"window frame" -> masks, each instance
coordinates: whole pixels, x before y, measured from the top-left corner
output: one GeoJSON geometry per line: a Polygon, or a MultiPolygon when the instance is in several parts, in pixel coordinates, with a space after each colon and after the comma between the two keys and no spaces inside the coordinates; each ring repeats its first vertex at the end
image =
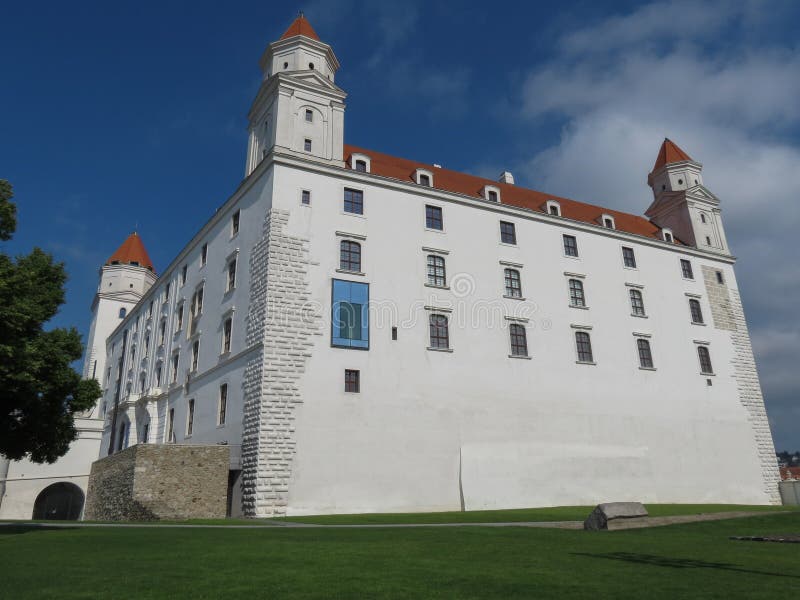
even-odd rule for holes
{"type": "Polygon", "coordinates": [[[504,297],[508,298],[521,299],[523,298],[521,283],[521,273],[518,269],[511,267],[504,267],[504,297]]]}
{"type": "Polygon", "coordinates": [[[697,325],[705,325],[704,318],[700,301],[698,298],[689,298],[688,301],[690,312],[691,323],[697,325]],[[696,314],[695,311],[695,306],[696,308],[696,314]]]}
{"type": "Polygon", "coordinates": [[[693,265],[689,259],[684,259],[680,259],[681,272],[683,279],[694,281],[693,265]],[[688,270],[688,275],[686,274],[688,270]]]}
{"type": "Polygon", "coordinates": [[[710,355],[710,351],[707,344],[696,344],[696,351],[700,367],[700,374],[705,376],[714,375],[713,366],[710,355]]]}
{"type": "Polygon", "coordinates": [[[306,189],[301,189],[300,198],[300,202],[301,206],[311,206],[311,191],[306,189]]]}
{"type": "Polygon", "coordinates": [[[580,329],[574,332],[574,337],[577,360],[576,362],[580,364],[596,364],[594,357],[591,341],[591,336],[589,331],[580,329]]]}
{"type": "Polygon", "coordinates": [[[349,239],[341,239],[339,245],[339,271],[351,273],[362,273],[362,247],[360,242],[349,239]]]}
{"type": "Polygon", "coordinates": [[[371,333],[369,309],[370,288],[368,282],[357,282],[333,278],[331,282],[331,326],[330,331],[331,347],[358,350],[369,350],[371,333]],[[340,334],[345,330],[341,327],[342,317],[341,312],[342,308],[341,303],[346,300],[341,299],[337,300],[337,288],[342,287],[340,293],[344,295],[344,286],[347,286],[347,304],[353,306],[352,300],[354,288],[362,302],[358,304],[362,309],[358,316],[360,337],[356,338],[345,337],[340,334]]]}
{"type": "Polygon", "coordinates": [[[529,353],[527,341],[527,331],[525,325],[518,322],[513,322],[509,324],[509,339],[511,351],[510,356],[514,358],[529,358],[529,353]]]}
{"type": "Polygon", "coordinates": [[[231,238],[235,237],[239,233],[241,220],[241,210],[237,209],[231,216],[231,238]]]}
{"type": "Polygon", "coordinates": [[[351,215],[364,216],[365,201],[363,189],[344,187],[343,190],[343,199],[342,210],[344,214],[351,215]],[[348,203],[351,209],[358,207],[359,211],[352,210],[348,210],[348,203]],[[348,193],[350,197],[348,200],[348,193]]]}
{"type": "Polygon", "coordinates": [[[585,309],[588,308],[587,303],[585,287],[582,278],[574,277],[568,277],[569,306],[573,308],[585,309]]]}
{"type": "Polygon", "coordinates": [[[208,243],[206,242],[201,246],[200,265],[201,268],[205,266],[207,264],[208,254],[208,243]]]}
{"type": "Polygon", "coordinates": [[[500,230],[500,243],[513,246],[517,246],[517,239],[515,223],[510,221],[501,221],[499,222],[500,230]]]}
{"type": "Polygon", "coordinates": [[[577,237],[573,235],[569,234],[562,234],[562,245],[563,255],[568,258],[580,258],[580,256],[577,241],[577,237]]]}
{"type": "Polygon", "coordinates": [[[431,231],[444,232],[443,207],[431,204],[425,204],[425,228],[431,231]]]}
{"type": "Polygon", "coordinates": [[[636,336],[636,347],[639,364],[639,368],[645,370],[655,370],[652,348],[649,339],[643,336],[636,336]]]}
{"type": "Polygon", "coordinates": [[[344,376],[344,393],[360,393],[360,369],[345,369],[344,376]]]}
{"type": "Polygon", "coordinates": [[[224,318],[222,326],[222,343],[221,354],[224,355],[231,353],[232,333],[232,324],[233,316],[228,316],[224,318]]]}
{"type": "Polygon", "coordinates": [[[226,264],[226,286],[225,293],[231,292],[232,290],[236,289],[238,264],[238,256],[234,256],[228,260],[226,264]]]}
{"type": "Polygon", "coordinates": [[[217,418],[217,427],[222,427],[226,426],[228,390],[228,383],[224,381],[219,387],[218,401],[217,418]]]}
{"type": "Polygon", "coordinates": [[[449,317],[441,312],[433,311],[428,316],[428,340],[429,342],[428,349],[438,351],[447,351],[451,350],[450,344],[449,325],[449,317]]]}
{"type": "Polygon", "coordinates": [[[644,303],[643,294],[640,288],[630,287],[629,290],[629,301],[631,309],[631,315],[637,317],[646,317],[647,315],[644,303]]]}
{"type": "Polygon", "coordinates": [[[443,289],[447,289],[447,275],[446,258],[440,254],[426,253],[426,286],[443,289]]]}
{"type": "Polygon", "coordinates": [[[634,248],[627,246],[622,246],[621,249],[622,249],[623,265],[625,268],[632,269],[638,269],[634,248]]]}
{"type": "Polygon", "coordinates": [[[194,418],[195,400],[194,398],[190,398],[187,403],[187,414],[186,433],[185,438],[190,438],[193,433],[194,418]]]}

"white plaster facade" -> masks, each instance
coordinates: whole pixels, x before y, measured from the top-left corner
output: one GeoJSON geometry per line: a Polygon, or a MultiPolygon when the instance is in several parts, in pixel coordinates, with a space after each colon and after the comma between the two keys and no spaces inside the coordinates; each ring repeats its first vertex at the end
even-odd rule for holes
{"type": "Polygon", "coordinates": [[[231,470],[241,471],[242,511],[248,515],[450,510],[588,504],[604,501],[777,503],[777,467],[730,254],[723,233],[718,201],[702,185],[699,162],[683,166],[699,179],[690,188],[655,191],[654,221],[685,243],[674,243],[549,213],[550,204],[537,211],[491,200],[483,192],[514,184],[510,174],[470,196],[437,188],[438,168],[420,164],[433,178],[433,187],[382,175],[367,152],[364,172],[345,156],[343,141],[344,93],[332,83],[338,63],[328,45],[300,35],[271,44],[261,62],[266,76],[252,108],[245,180],[185,247],[107,339],[111,375],[104,380],[105,425],[101,455],[136,442],[232,445],[231,470]],[[334,348],[331,329],[333,279],[370,284],[369,349],[334,348]],[[434,312],[450,319],[448,352],[430,349],[428,318],[434,312]],[[431,253],[446,258],[447,286],[438,288],[426,284],[426,258],[431,253]],[[344,272],[338,260],[343,239],[361,243],[361,269],[344,272]],[[700,236],[699,209],[714,214],[715,247],[685,242],[700,236]],[[512,357],[508,328],[511,322],[525,325],[528,357],[512,357]],[[511,266],[521,274],[522,299],[504,294],[504,268],[511,266]],[[344,188],[363,191],[363,214],[346,213],[343,207],[344,188]],[[575,331],[590,333],[594,360],[577,361],[575,331]],[[584,282],[586,307],[569,306],[569,278],[584,282]],[[426,228],[426,204],[442,208],[443,230],[426,228]],[[650,341],[654,367],[640,368],[637,339],[650,341]],[[360,370],[360,392],[344,392],[344,369],[360,370]],[[709,349],[714,373],[700,373],[697,346],[709,349]],[[646,315],[633,315],[629,295],[633,288],[642,294],[646,315]],[[501,241],[499,221],[515,224],[516,244],[501,241]],[[563,234],[576,237],[580,257],[564,256],[563,234]],[[705,323],[692,323],[688,299],[699,300],[705,323]],[[634,250],[636,268],[623,265],[622,246],[634,250]],[[220,423],[220,386],[226,386],[225,423],[220,423]],[[691,261],[693,277],[684,277],[680,259],[691,261]],[[230,349],[225,348],[226,319],[231,319],[230,349]],[[202,312],[191,314],[202,288],[202,312]],[[230,286],[230,262],[235,262],[235,285],[230,286]]]}

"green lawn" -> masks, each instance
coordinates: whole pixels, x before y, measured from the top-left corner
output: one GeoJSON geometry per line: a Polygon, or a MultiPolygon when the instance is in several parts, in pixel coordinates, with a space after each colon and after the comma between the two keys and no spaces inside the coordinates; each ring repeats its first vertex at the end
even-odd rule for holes
{"type": "Polygon", "coordinates": [[[800,545],[729,541],[728,536],[800,532],[800,512],[793,511],[740,519],[624,531],[596,533],[550,529],[469,527],[465,528],[342,529],[273,528],[240,529],[110,528],[33,529],[22,526],[0,527],[0,598],[243,598],[491,598],[705,598],[791,598],[800,586],[800,545]]]}

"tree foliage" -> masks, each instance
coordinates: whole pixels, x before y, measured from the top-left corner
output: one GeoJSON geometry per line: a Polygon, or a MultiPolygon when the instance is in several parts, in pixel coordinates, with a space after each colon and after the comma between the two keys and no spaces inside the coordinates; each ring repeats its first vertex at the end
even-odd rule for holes
{"type": "MultiPolygon", "coordinates": [[[[82,356],[81,338],[76,328],[44,330],[44,325],[55,315],[65,298],[64,286],[67,278],[63,263],[54,262],[54,257],[36,247],[30,254],[13,258],[0,251],[0,453],[11,460],[27,457],[36,462],[53,462],[65,454],[76,435],[74,415],[93,406],[101,392],[96,380],[83,380],[70,364],[82,356]]],[[[16,207],[12,201],[12,187],[6,180],[0,180],[0,240],[9,240],[16,229],[16,207]]]]}

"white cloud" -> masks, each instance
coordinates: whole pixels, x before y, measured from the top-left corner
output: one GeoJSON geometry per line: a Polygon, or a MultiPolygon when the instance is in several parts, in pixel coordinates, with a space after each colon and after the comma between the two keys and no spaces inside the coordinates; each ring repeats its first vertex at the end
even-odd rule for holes
{"type": "Polygon", "coordinates": [[[545,114],[561,116],[565,123],[558,144],[524,160],[523,175],[538,189],[641,214],[653,198],[645,181],[663,137],[668,136],[704,166],[704,183],[721,198],[723,217],[732,251],[740,256],[737,272],[750,323],[769,412],[778,445],[800,442],[785,424],[792,416],[800,390],[800,381],[795,374],[794,358],[800,341],[800,323],[793,317],[800,300],[800,268],[796,263],[795,233],[799,228],[800,146],[793,134],[800,126],[800,49],[769,46],[769,31],[756,31],[764,25],[754,17],[760,4],[690,3],[676,0],[643,6],[628,15],[614,16],[561,37],[555,58],[528,73],[520,89],[522,114],[535,120],[545,114]],[[725,40],[729,31],[746,32],[734,45],[715,46],[709,40],[715,33],[725,40]]]}

